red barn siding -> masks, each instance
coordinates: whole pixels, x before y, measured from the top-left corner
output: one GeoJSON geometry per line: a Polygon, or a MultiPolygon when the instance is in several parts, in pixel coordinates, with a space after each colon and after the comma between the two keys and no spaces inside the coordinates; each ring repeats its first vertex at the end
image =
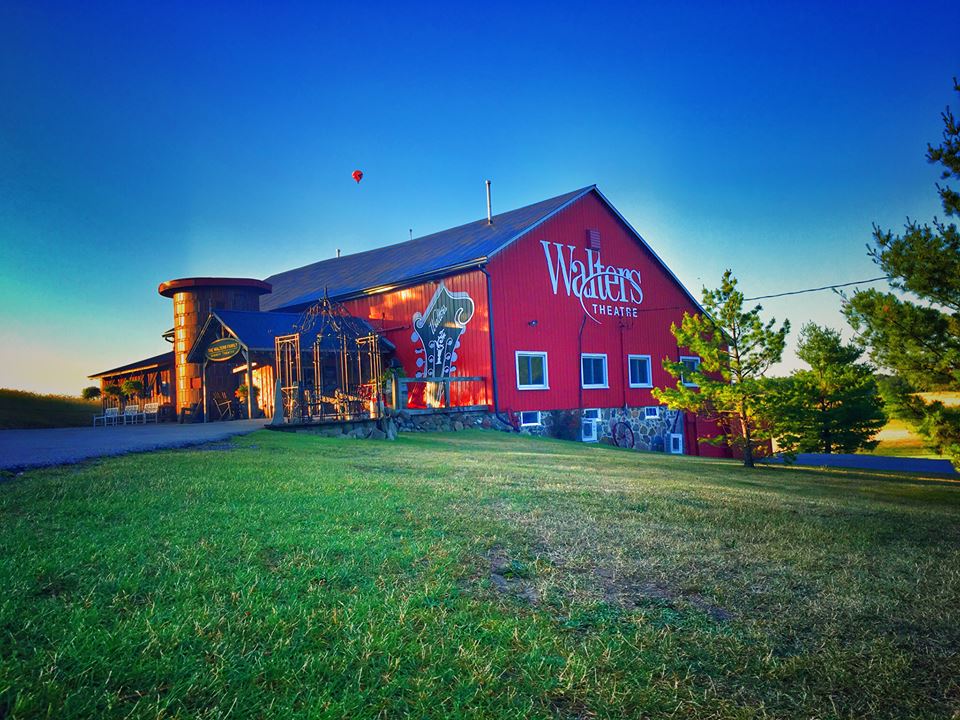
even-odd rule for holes
{"type": "MultiPolygon", "coordinates": [[[[463,405],[492,404],[492,382],[486,278],[482,272],[472,271],[444,278],[443,282],[450,292],[466,292],[474,303],[475,311],[460,339],[454,376],[480,376],[487,379],[484,383],[454,384],[451,389],[451,401],[463,405]]],[[[396,356],[402,363],[407,376],[413,377],[417,375],[420,344],[414,337],[413,315],[425,311],[440,284],[438,280],[411,287],[347,301],[343,304],[351,314],[365,318],[397,347],[396,356]]]]}
{"type": "MultiPolygon", "coordinates": [[[[659,405],[648,389],[629,388],[627,355],[651,355],[653,386],[673,385],[675,381],[662,367],[663,358],[677,359],[681,353],[670,330],[671,322],[679,323],[684,312],[697,312],[697,308],[668,272],[596,195],[591,193],[554,216],[496,255],[489,263],[496,342],[500,408],[505,411],[542,410],[659,405]],[[561,279],[555,295],[542,241],[575,247],[575,258],[585,261],[590,229],[600,231],[601,262],[606,266],[640,270],[641,304],[609,303],[636,311],[636,317],[609,317],[594,312],[591,301],[584,301],[599,323],[586,316],[577,297],[567,294],[561,279]],[[515,355],[516,350],[547,351],[549,390],[517,390],[515,355]],[[580,353],[606,353],[609,389],[581,389],[580,353]]],[[[698,451],[690,436],[686,452],[698,451]]]]}

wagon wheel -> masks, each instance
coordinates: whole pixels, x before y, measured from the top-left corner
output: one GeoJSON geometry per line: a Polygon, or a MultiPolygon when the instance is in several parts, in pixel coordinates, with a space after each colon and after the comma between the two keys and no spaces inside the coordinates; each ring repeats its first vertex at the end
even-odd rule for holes
{"type": "Polygon", "coordinates": [[[618,447],[629,448],[634,448],[634,433],[628,424],[624,422],[619,422],[614,426],[613,433],[613,438],[615,443],[618,447]]]}

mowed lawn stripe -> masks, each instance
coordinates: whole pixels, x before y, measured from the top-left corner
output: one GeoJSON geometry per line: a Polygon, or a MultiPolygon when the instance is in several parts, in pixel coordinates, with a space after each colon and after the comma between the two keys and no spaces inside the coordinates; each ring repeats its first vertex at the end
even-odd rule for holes
{"type": "Polygon", "coordinates": [[[0,485],[0,717],[646,717],[949,717],[960,708],[960,485],[944,481],[786,468],[746,470],[724,461],[630,453],[611,448],[477,432],[403,437],[396,443],[344,441],[263,431],[220,447],[136,455],[25,474],[0,485]]]}

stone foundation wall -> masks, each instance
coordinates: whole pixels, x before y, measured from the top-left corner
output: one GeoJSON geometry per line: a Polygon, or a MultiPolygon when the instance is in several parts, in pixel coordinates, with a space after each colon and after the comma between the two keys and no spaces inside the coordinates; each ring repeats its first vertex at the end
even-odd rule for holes
{"type": "Polygon", "coordinates": [[[361,420],[345,422],[307,423],[267,427],[271,429],[290,432],[305,432],[327,437],[394,440],[399,432],[442,432],[459,431],[470,428],[480,428],[504,431],[514,431],[513,427],[497,418],[493,413],[485,411],[459,412],[455,410],[446,411],[442,410],[427,414],[411,413],[405,410],[393,411],[388,409],[385,417],[375,420],[361,420]]]}
{"type": "Polygon", "coordinates": [[[612,429],[616,423],[625,422],[631,429],[634,436],[634,449],[648,451],[653,450],[664,451],[669,448],[667,436],[673,432],[683,433],[683,422],[682,411],[667,410],[664,406],[660,408],[659,418],[644,418],[644,408],[623,408],[601,409],[602,422],[598,430],[599,441],[613,444],[612,429]]]}
{"type": "MultiPolygon", "coordinates": [[[[474,428],[490,429],[514,433],[517,428],[488,411],[459,412],[455,410],[440,410],[427,414],[412,413],[404,410],[394,411],[388,409],[385,417],[377,420],[361,420],[348,422],[291,424],[271,427],[277,430],[292,432],[307,432],[329,437],[394,440],[399,432],[448,432],[474,428]]],[[[681,411],[671,411],[661,407],[659,418],[645,418],[643,407],[633,408],[610,408],[600,409],[597,438],[601,443],[616,444],[611,432],[616,423],[625,422],[631,429],[634,437],[633,448],[639,450],[665,451],[667,437],[674,427],[682,433],[683,420],[681,411]]],[[[581,442],[581,412],[577,410],[566,411],[545,411],[541,413],[541,426],[519,427],[520,434],[551,437],[581,442]]],[[[519,426],[519,416],[515,412],[509,419],[519,426]]]]}
{"type": "MultiPolygon", "coordinates": [[[[667,447],[667,436],[672,432],[683,432],[682,411],[672,411],[661,407],[657,418],[645,418],[643,407],[623,408],[600,408],[596,439],[601,443],[614,444],[613,429],[618,422],[625,422],[633,433],[633,449],[648,451],[664,451],[667,447]]],[[[546,436],[575,441],[581,441],[581,410],[547,411],[541,413],[541,426],[519,428],[522,434],[546,436]]]]}

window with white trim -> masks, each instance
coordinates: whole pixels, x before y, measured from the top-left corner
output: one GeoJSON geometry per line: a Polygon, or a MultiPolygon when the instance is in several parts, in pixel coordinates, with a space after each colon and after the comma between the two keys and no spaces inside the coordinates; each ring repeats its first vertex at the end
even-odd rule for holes
{"type": "Polygon", "coordinates": [[[652,368],[650,355],[628,355],[629,386],[632,388],[648,388],[652,387],[652,368]]]}
{"type": "Polygon", "coordinates": [[[541,415],[540,411],[522,411],[520,414],[520,427],[536,427],[541,425],[541,415]]]}
{"type": "Polygon", "coordinates": [[[600,423],[600,410],[598,409],[584,409],[581,414],[581,440],[584,442],[598,442],[598,427],[600,423]]]}
{"type": "Polygon", "coordinates": [[[585,389],[597,389],[608,388],[607,367],[607,358],[606,354],[585,353],[581,355],[581,375],[582,387],[585,389]]]}
{"type": "MultiPolygon", "coordinates": [[[[696,372],[699,368],[701,360],[696,356],[681,356],[679,359],[686,369],[691,372],[696,372]]],[[[681,381],[685,386],[692,387],[699,387],[696,383],[689,380],[685,374],[681,372],[681,381]]]]}
{"type": "Polygon", "coordinates": [[[670,440],[670,454],[684,454],[683,439],[683,434],[670,434],[669,438],[670,440]]]}
{"type": "Polygon", "coordinates": [[[658,419],[661,414],[661,406],[648,406],[644,408],[644,419],[658,419]]]}
{"type": "Polygon", "coordinates": [[[516,351],[517,388],[521,390],[548,389],[548,375],[547,352],[516,351]]]}

